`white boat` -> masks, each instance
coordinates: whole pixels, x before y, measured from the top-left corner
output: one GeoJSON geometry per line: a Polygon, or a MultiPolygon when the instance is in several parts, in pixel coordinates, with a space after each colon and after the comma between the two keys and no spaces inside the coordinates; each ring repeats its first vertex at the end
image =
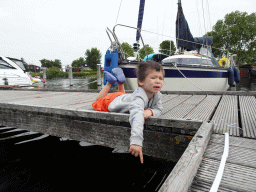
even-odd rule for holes
{"type": "MultiPolygon", "coordinates": [[[[167,55],[159,53],[149,55],[144,58],[144,61],[149,60],[154,60],[162,64],[165,71],[164,85],[161,90],[164,91],[226,91],[230,86],[234,84],[234,72],[232,68],[224,68],[218,64],[211,51],[211,46],[213,43],[213,37],[193,37],[190,31],[182,10],[181,4],[181,0],[178,0],[178,12],[176,24],[176,30],[177,48],[179,48],[178,54],[168,57],[167,55]]],[[[129,88],[135,90],[138,86],[135,70],[138,63],[135,59],[135,57],[126,59],[115,32],[115,27],[120,26],[132,28],[137,30],[136,42],[134,46],[135,53],[138,49],[139,39],[144,43],[141,34],[141,24],[145,0],[141,0],[139,16],[137,28],[118,24],[110,31],[107,27],[107,33],[110,39],[111,43],[110,51],[108,51],[105,57],[105,65],[104,69],[110,72],[112,68],[117,67],[122,68],[126,77],[126,82],[129,88]],[[108,31],[112,34],[114,41],[110,38],[108,31]]],[[[235,65],[235,55],[231,61],[233,68],[235,65]]],[[[105,79],[103,83],[106,83],[105,79]]]]}
{"type": "Polygon", "coordinates": [[[32,84],[32,82],[27,74],[25,70],[25,68],[21,60],[16,59],[7,57],[0,56],[0,85],[10,85],[27,86],[31,86],[32,84]]]}
{"type": "MultiPolygon", "coordinates": [[[[201,57],[190,55],[176,55],[168,57],[162,61],[162,65],[165,71],[164,85],[161,90],[164,91],[225,91],[229,88],[228,79],[228,70],[225,68],[217,68],[212,64],[210,59],[206,58],[202,58],[203,63],[200,64],[201,57]],[[177,63],[177,60],[184,61],[181,64],[177,63]]],[[[126,81],[129,88],[133,90],[138,87],[137,80],[134,70],[136,67],[137,63],[131,63],[133,62],[123,65],[119,65],[123,70],[126,77],[126,81]]]]}

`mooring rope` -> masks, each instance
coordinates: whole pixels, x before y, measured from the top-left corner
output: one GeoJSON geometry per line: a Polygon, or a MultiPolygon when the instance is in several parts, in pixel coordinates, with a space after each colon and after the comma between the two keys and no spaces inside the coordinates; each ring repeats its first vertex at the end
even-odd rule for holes
{"type": "Polygon", "coordinates": [[[177,66],[177,63],[175,63],[174,66],[183,76],[185,79],[186,79],[195,86],[202,91],[205,91],[199,87],[192,82],[179,70],[177,66]]]}

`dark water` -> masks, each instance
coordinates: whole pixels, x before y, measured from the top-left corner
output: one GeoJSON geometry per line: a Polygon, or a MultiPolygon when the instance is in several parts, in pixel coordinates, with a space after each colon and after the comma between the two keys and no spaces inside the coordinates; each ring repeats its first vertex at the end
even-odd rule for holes
{"type": "MultiPolygon", "coordinates": [[[[56,89],[98,89],[97,82],[95,82],[98,79],[90,77],[88,78],[78,79],[74,79],[73,82],[73,86],[70,86],[70,82],[69,79],[57,79],[47,80],[47,84],[46,84],[45,88],[56,89]],[[90,82],[94,82],[92,83],[90,82]]],[[[256,78],[241,78],[241,80],[239,84],[236,84],[236,87],[230,88],[229,87],[228,91],[235,91],[233,90],[240,91],[256,91],[256,78]]],[[[39,88],[43,88],[45,84],[41,83],[34,83],[33,86],[38,86],[39,88]]],[[[125,89],[128,90],[129,88],[125,82],[125,89]]],[[[116,87],[111,88],[113,89],[117,89],[117,85],[116,87]]]]}
{"type": "Polygon", "coordinates": [[[175,163],[161,159],[144,155],[144,164],[141,164],[139,159],[128,153],[123,153],[115,149],[111,148],[88,144],[84,142],[80,142],[52,136],[47,136],[43,139],[26,142],[30,139],[41,136],[41,134],[17,136],[16,134],[28,133],[24,130],[19,130],[11,132],[5,132],[1,126],[0,129],[0,192],[17,192],[26,191],[30,192],[49,191],[117,191],[143,191],[148,192],[158,190],[169,174],[175,165],[175,163]],[[12,138],[9,136],[16,136],[12,138]]]}

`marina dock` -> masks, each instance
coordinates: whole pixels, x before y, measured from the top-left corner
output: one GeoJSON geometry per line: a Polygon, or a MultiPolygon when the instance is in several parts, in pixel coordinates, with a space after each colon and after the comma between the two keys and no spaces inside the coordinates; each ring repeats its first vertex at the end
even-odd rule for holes
{"type": "MultiPolygon", "coordinates": [[[[254,183],[256,175],[256,151],[255,147],[256,127],[256,92],[162,92],[162,102],[164,109],[162,116],[158,118],[152,117],[145,121],[143,149],[144,154],[162,158],[177,162],[171,173],[167,176],[159,191],[209,191],[217,173],[224,146],[224,137],[223,133],[228,132],[230,136],[230,151],[222,179],[220,184],[219,191],[253,191],[256,187],[254,183]]],[[[14,89],[10,90],[0,90],[0,125],[14,127],[51,135],[73,139],[124,150],[128,150],[130,133],[129,114],[109,113],[94,111],[91,105],[97,94],[97,90],[92,91],[88,90],[33,90],[14,89]]]]}

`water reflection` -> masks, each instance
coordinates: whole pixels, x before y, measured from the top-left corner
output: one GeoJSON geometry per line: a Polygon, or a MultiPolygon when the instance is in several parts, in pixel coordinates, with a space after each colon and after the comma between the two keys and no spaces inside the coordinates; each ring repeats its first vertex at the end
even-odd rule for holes
{"type": "MultiPolygon", "coordinates": [[[[35,83],[32,85],[39,88],[56,89],[95,89],[102,89],[103,85],[103,79],[102,81],[102,85],[98,87],[97,82],[97,78],[95,77],[86,77],[88,78],[73,79],[73,86],[70,86],[70,80],[68,79],[47,79],[47,81],[45,85],[42,83],[35,83]]],[[[118,90],[118,86],[117,86],[110,88],[113,90],[118,90]]],[[[126,90],[128,90],[129,89],[126,83],[124,85],[126,90]]]]}
{"type": "MultiPolygon", "coordinates": [[[[39,88],[57,89],[100,89],[104,86],[102,80],[102,85],[98,88],[97,83],[97,78],[95,77],[86,77],[88,78],[74,79],[73,82],[73,86],[70,86],[70,80],[68,79],[48,79],[45,88],[43,83],[37,83],[33,84],[33,86],[37,86],[39,88]]],[[[232,90],[241,91],[256,91],[256,78],[241,78],[241,80],[239,84],[236,84],[236,87],[231,89],[230,87],[228,90],[229,91],[234,91],[232,90]]],[[[129,88],[127,84],[125,83],[124,85],[126,90],[129,90],[129,88]]],[[[118,86],[117,86],[110,88],[113,90],[118,90],[118,86]]]]}

